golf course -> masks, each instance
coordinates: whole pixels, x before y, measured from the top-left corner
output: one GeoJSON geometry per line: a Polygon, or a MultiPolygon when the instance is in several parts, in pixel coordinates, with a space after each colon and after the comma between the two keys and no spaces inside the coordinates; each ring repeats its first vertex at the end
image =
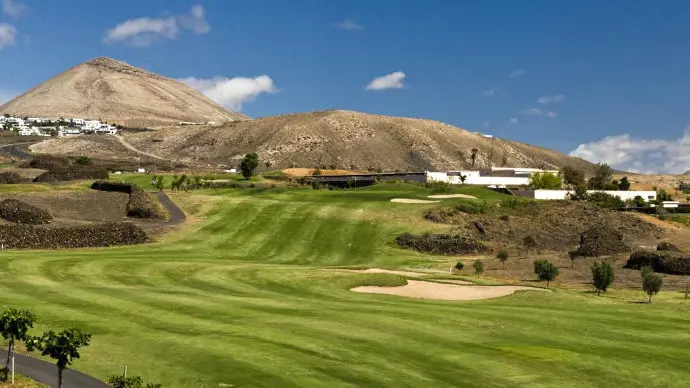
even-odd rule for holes
{"type": "MultiPolygon", "coordinates": [[[[77,326],[94,336],[72,367],[101,379],[120,372],[126,364],[130,373],[169,387],[424,387],[490,386],[495,387],[588,387],[615,386],[678,387],[687,385],[690,303],[679,290],[664,290],[648,305],[643,291],[613,286],[599,298],[587,284],[575,288],[552,282],[549,292],[521,291],[498,298],[468,301],[445,301],[351,292],[357,286],[405,286],[406,276],[388,273],[360,273],[342,270],[374,268],[422,272],[424,281],[464,280],[487,286],[506,283],[488,276],[474,277],[471,271],[448,275],[458,257],[428,255],[397,247],[395,237],[403,233],[448,232],[448,227],[425,220],[422,213],[430,204],[391,203],[394,198],[426,199],[429,195],[459,193],[470,195],[489,202],[502,200],[503,195],[481,188],[464,187],[433,189],[393,182],[355,190],[320,190],[285,186],[238,189],[211,189],[167,194],[187,214],[187,221],[158,236],[150,244],[107,248],[51,250],[6,250],[0,254],[0,301],[4,306],[28,309],[38,315],[36,330],[77,326]]],[[[485,254],[487,265],[497,266],[495,257],[485,254]]],[[[512,284],[546,286],[517,279],[512,284]]],[[[441,205],[467,199],[439,199],[441,205]]]]}

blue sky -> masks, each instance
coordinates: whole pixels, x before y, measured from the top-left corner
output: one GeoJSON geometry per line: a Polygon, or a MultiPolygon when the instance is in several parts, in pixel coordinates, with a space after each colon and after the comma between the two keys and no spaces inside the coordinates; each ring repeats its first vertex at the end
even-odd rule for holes
{"type": "Polygon", "coordinates": [[[468,129],[548,147],[633,170],[682,172],[690,169],[690,133],[683,132],[690,122],[687,106],[690,86],[690,54],[688,50],[690,1],[557,1],[311,0],[213,0],[201,1],[157,0],[138,1],[34,0],[1,0],[3,7],[0,22],[0,99],[9,98],[80,62],[99,56],[109,56],[173,78],[183,79],[227,106],[241,110],[252,117],[327,109],[349,109],[373,113],[434,119],[468,129]],[[376,77],[391,76],[375,83],[379,90],[366,89],[376,77]]]}

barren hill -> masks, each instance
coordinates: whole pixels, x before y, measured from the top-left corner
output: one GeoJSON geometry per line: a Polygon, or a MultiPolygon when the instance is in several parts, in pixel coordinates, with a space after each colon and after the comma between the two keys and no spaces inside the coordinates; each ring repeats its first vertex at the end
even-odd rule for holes
{"type": "Polygon", "coordinates": [[[54,118],[63,117],[76,117],[88,119],[98,119],[113,124],[119,124],[129,127],[152,127],[178,124],[182,121],[193,122],[210,122],[221,123],[249,119],[244,115],[230,112],[185,84],[109,58],[100,57],[78,65],[48,80],[0,107],[0,114],[8,113],[19,116],[34,116],[54,118]]]}
{"type": "MultiPolygon", "coordinates": [[[[152,131],[125,135],[126,141],[138,149],[162,157],[193,164],[237,166],[244,153],[257,152],[262,162],[270,162],[273,168],[331,166],[349,169],[414,170],[455,169],[472,167],[471,150],[477,148],[475,167],[508,166],[556,168],[567,165],[588,169],[592,163],[543,148],[497,138],[490,138],[446,124],[430,120],[391,117],[348,111],[320,111],[316,112],[267,117],[248,121],[232,122],[220,127],[203,126],[168,128],[152,131]]],[[[88,154],[105,152],[103,141],[91,147],[72,147],[73,139],[56,139],[32,147],[35,152],[54,153],[88,154]]]]}

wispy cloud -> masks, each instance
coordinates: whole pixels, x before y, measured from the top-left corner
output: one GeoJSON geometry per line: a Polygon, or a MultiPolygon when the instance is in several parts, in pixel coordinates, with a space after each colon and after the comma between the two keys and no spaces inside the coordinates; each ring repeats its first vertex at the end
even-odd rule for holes
{"type": "Polygon", "coordinates": [[[117,25],[113,28],[107,31],[103,39],[104,43],[123,43],[137,47],[144,47],[148,46],[158,39],[166,39],[173,40],[177,38],[181,29],[185,29],[190,30],[198,34],[207,34],[210,30],[210,26],[205,18],[206,13],[204,9],[201,5],[195,5],[191,9],[189,14],[159,18],[142,17],[128,20],[117,25]]]}
{"type": "Polygon", "coordinates": [[[512,70],[509,75],[510,75],[511,78],[518,78],[523,76],[527,74],[527,71],[522,69],[514,69],[516,70],[512,70]]]}
{"type": "Polygon", "coordinates": [[[598,141],[581,144],[569,154],[591,161],[607,163],[616,168],[626,171],[644,173],[681,173],[690,170],[690,127],[686,127],[680,138],[671,140],[634,138],[627,134],[606,137],[598,141]]]}
{"type": "Polygon", "coordinates": [[[346,19],[342,21],[335,23],[334,24],[335,27],[346,30],[363,30],[364,28],[363,26],[355,22],[354,20],[350,19],[346,19]]]}
{"type": "Polygon", "coordinates": [[[543,96],[541,97],[536,101],[540,104],[545,104],[556,103],[565,102],[567,98],[568,97],[564,94],[556,94],[558,95],[547,96],[543,96]]]}
{"type": "Polygon", "coordinates": [[[511,124],[517,124],[519,121],[519,119],[517,118],[510,118],[509,121],[511,124]]]}
{"type": "Polygon", "coordinates": [[[232,111],[241,111],[244,104],[254,101],[260,95],[264,93],[276,93],[278,90],[275,85],[273,80],[267,75],[262,75],[253,78],[243,77],[228,78],[224,77],[216,77],[209,79],[202,79],[194,77],[183,78],[178,80],[197,90],[212,100],[232,111]]]}
{"type": "Polygon", "coordinates": [[[399,89],[404,87],[403,81],[406,76],[404,72],[399,71],[382,76],[377,77],[369,83],[366,87],[367,90],[372,90],[377,91],[389,89],[399,89]]]}
{"type": "Polygon", "coordinates": [[[494,88],[486,90],[484,90],[480,91],[480,95],[483,97],[494,97],[496,93],[496,89],[494,88]]]}
{"type": "Polygon", "coordinates": [[[21,15],[26,12],[28,8],[23,3],[18,0],[2,0],[2,7],[3,13],[9,16],[16,17],[21,15]]]}
{"type": "Polygon", "coordinates": [[[528,108],[530,109],[522,110],[521,114],[529,116],[543,116],[551,118],[555,118],[558,117],[557,113],[552,111],[544,111],[540,109],[536,108],[528,108]]]}
{"type": "Polygon", "coordinates": [[[0,51],[5,47],[15,45],[16,43],[16,37],[18,33],[17,29],[13,26],[9,24],[4,23],[0,23],[0,51]]]}

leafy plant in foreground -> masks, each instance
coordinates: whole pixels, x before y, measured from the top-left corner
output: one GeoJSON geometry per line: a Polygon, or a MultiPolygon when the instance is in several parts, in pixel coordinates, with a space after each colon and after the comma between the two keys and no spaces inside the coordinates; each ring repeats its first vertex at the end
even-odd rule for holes
{"type": "Polygon", "coordinates": [[[16,341],[25,341],[29,339],[28,330],[33,327],[36,318],[34,314],[26,310],[20,310],[13,308],[4,311],[0,316],[0,334],[4,339],[8,341],[8,345],[7,358],[5,366],[5,379],[7,379],[7,372],[9,369],[10,358],[14,355],[15,349],[16,341]]]}
{"type": "Polygon", "coordinates": [[[80,358],[79,349],[89,345],[91,335],[84,333],[79,329],[75,328],[71,328],[58,332],[50,331],[46,332],[41,336],[32,337],[25,342],[29,351],[39,350],[43,356],[47,356],[55,360],[58,370],[58,388],[62,388],[62,377],[64,369],[71,364],[73,360],[80,358]]]}

